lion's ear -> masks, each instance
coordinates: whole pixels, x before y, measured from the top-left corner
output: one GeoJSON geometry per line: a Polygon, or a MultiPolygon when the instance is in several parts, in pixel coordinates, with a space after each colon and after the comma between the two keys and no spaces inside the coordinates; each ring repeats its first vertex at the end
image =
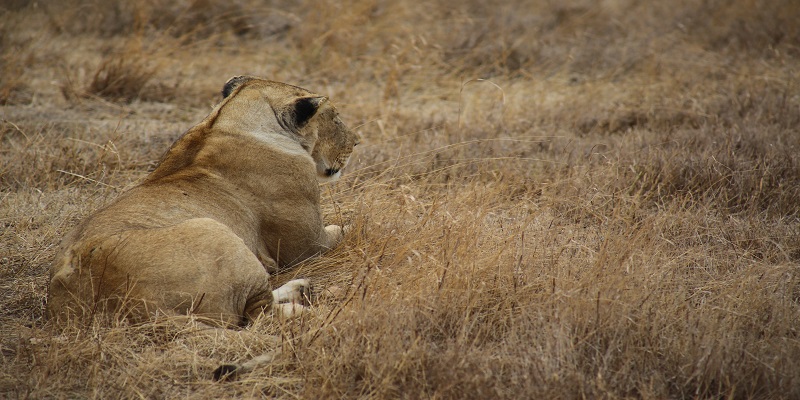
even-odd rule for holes
{"type": "Polygon", "coordinates": [[[327,97],[321,96],[316,96],[314,97],[305,97],[297,99],[294,105],[294,110],[295,126],[298,128],[302,128],[317,112],[319,108],[327,99],[327,97]]]}
{"type": "Polygon", "coordinates": [[[240,86],[244,83],[255,78],[249,76],[234,76],[227,81],[224,86],[221,93],[222,93],[223,99],[228,97],[236,88],[240,86]]]}

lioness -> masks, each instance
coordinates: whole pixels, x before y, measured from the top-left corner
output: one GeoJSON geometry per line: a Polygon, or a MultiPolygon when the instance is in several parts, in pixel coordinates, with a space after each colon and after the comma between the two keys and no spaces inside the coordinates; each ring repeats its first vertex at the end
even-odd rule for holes
{"type": "Polygon", "coordinates": [[[360,137],[345,126],[327,98],[295,86],[247,76],[230,78],[222,90],[223,99],[203,121],[186,132],[170,147],[156,168],[143,182],[85,220],[64,238],[51,268],[47,306],[49,315],[57,321],[102,310],[137,319],[160,313],[198,316],[221,326],[243,325],[265,311],[275,310],[289,315],[300,310],[299,302],[310,285],[306,279],[294,280],[272,292],[269,273],[330,249],[342,240],[343,232],[339,225],[323,225],[319,204],[320,196],[319,182],[338,179],[360,137]]]}

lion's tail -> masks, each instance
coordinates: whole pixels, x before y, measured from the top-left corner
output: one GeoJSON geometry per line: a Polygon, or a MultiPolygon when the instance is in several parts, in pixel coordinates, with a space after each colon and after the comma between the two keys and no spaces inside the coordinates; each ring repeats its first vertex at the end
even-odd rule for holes
{"type": "Polygon", "coordinates": [[[281,349],[277,347],[277,349],[256,357],[244,362],[236,364],[224,364],[213,371],[213,379],[216,381],[228,381],[236,379],[237,376],[241,374],[247,373],[263,365],[273,362],[281,353],[281,349]]]}

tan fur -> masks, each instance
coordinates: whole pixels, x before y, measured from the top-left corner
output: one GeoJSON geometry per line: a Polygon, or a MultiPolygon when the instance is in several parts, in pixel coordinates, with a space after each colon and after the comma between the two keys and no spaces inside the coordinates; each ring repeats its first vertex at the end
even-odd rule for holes
{"type": "Polygon", "coordinates": [[[343,238],[341,226],[324,226],[319,210],[319,181],[336,179],[360,138],[341,123],[336,110],[326,98],[294,86],[250,77],[234,77],[226,84],[223,94],[228,96],[199,124],[189,130],[171,146],[155,170],[141,183],[84,221],[64,239],[51,268],[47,308],[51,317],[61,321],[90,313],[113,311],[125,317],[146,318],[158,313],[198,315],[225,326],[242,324],[267,309],[296,310],[276,303],[297,301],[309,284],[305,280],[293,281],[272,293],[268,272],[291,265],[332,248],[343,238]]]}

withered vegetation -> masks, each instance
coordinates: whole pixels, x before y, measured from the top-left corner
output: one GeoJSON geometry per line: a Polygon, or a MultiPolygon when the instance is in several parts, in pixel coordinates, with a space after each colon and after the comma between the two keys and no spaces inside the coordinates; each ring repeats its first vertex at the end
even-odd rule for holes
{"type": "Polygon", "coordinates": [[[558,1],[287,1],[221,0],[72,1],[10,2],[0,5],[0,367],[0,397],[39,398],[495,398],[800,398],[800,3],[794,0],[558,1]],[[146,324],[86,322],[57,331],[44,317],[49,264],[60,238],[86,216],[144,177],[173,140],[208,113],[227,77],[241,74],[259,75],[329,95],[364,139],[341,181],[323,187],[326,221],[353,224],[352,234],[336,250],[275,277],[276,284],[296,276],[311,277],[317,288],[340,287],[339,296],[324,298],[302,320],[278,321],[267,315],[243,331],[211,332],[189,322],[161,320],[146,324]],[[273,364],[225,383],[211,382],[211,373],[219,364],[253,357],[278,347],[284,352],[273,364]]]}

